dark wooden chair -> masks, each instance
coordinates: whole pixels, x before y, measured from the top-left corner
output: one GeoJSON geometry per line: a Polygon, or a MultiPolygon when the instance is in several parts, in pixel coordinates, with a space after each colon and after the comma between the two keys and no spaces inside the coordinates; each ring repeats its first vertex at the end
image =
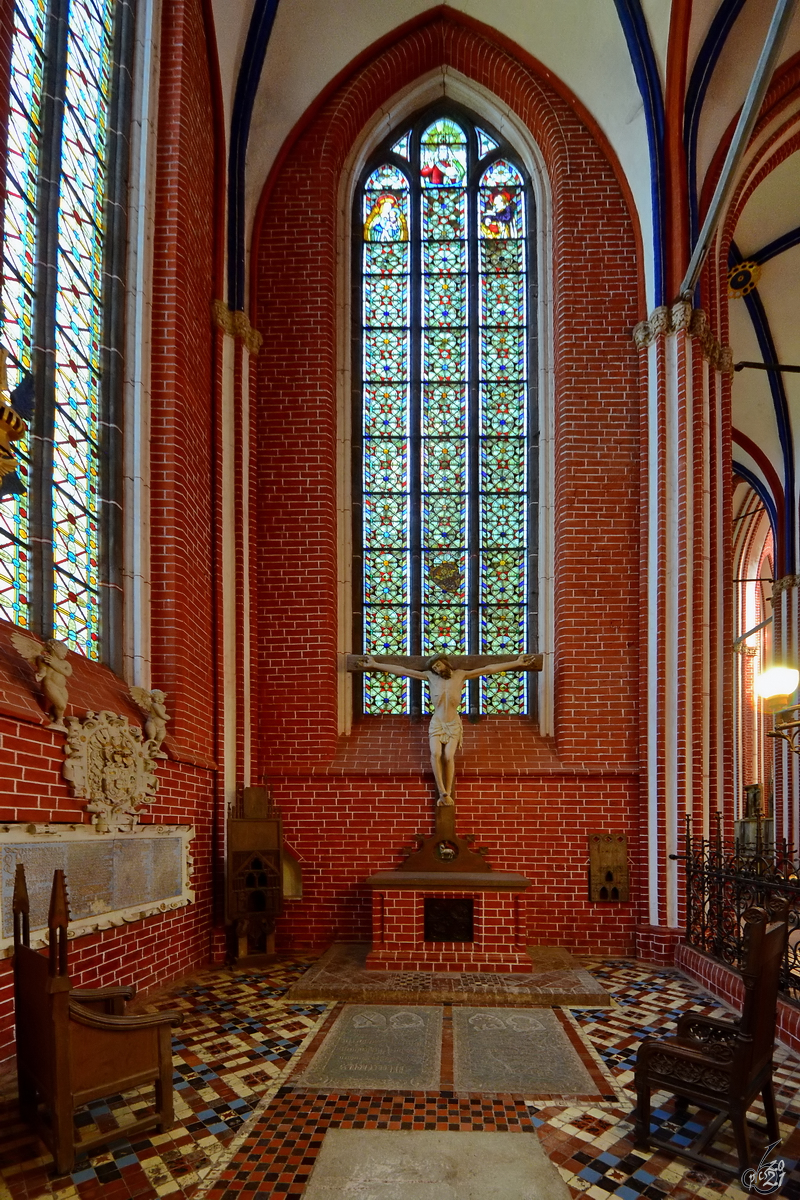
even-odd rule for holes
{"type": "Polygon", "coordinates": [[[664,1038],[646,1038],[639,1048],[635,1070],[637,1098],[635,1140],[637,1147],[646,1148],[653,1144],[708,1166],[726,1169],[721,1161],[703,1154],[726,1118],[732,1122],[740,1170],[751,1165],[747,1112],[757,1095],[762,1095],[766,1119],[766,1129],[770,1142],[780,1141],[772,1078],[779,976],[788,938],[787,905],[782,900],[771,905],[769,915],[761,908],[750,908],[744,915],[744,965],[742,972],[745,994],[742,1016],[738,1021],[727,1021],[685,1013],[678,1021],[676,1035],[664,1038]],[[682,1147],[650,1133],[650,1095],[653,1088],[675,1094],[679,1110],[690,1103],[719,1113],[691,1146],[682,1147]]]}
{"type": "Polygon", "coordinates": [[[30,948],[29,904],[23,865],[17,864],[13,902],[15,1010],[20,1113],[25,1122],[32,1125],[53,1154],[59,1175],[73,1171],[76,1151],[86,1152],[121,1137],[130,1138],[154,1127],[160,1132],[174,1124],[170,1027],[183,1019],[177,1010],[141,1015],[124,1015],[125,1002],[135,993],[133,988],[72,989],[67,971],[67,934],[69,918],[64,871],[55,871],[49,914],[49,958],[30,948]],[[148,1084],[155,1084],[155,1109],[129,1125],[80,1139],[74,1123],[75,1110],[89,1101],[148,1084]]]}

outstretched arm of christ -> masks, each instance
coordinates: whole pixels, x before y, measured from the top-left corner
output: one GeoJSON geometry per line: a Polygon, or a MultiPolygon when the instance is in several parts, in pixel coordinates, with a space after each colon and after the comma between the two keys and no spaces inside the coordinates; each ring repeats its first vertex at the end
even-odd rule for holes
{"type": "Polygon", "coordinates": [[[364,656],[360,661],[361,668],[367,670],[375,670],[394,674],[402,677],[406,677],[424,680],[428,678],[425,673],[412,668],[403,667],[392,663],[379,663],[371,656],[364,656]]]}
{"type": "Polygon", "coordinates": [[[495,663],[465,671],[464,675],[465,679],[477,678],[489,674],[503,672],[509,670],[526,668],[530,666],[535,656],[528,654],[521,654],[515,659],[504,662],[495,663]]]}

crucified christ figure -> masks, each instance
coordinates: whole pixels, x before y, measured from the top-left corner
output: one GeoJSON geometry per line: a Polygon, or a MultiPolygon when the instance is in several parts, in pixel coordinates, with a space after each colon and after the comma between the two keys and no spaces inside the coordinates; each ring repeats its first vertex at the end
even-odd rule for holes
{"type": "Polygon", "coordinates": [[[439,794],[438,805],[454,805],[452,796],[455,770],[455,754],[462,744],[463,729],[459,711],[462,690],[466,680],[502,671],[525,668],[531,665],[536,655],[521,655],[515,659],[483,666],[468,670],[453,668],[445,656],[438,654],[429,660],[423,671],[390,663],[377,662],[371,655],[360,658],[359,664],[363,669],[383,671],[401,676],[428,681],[434,710],[429,729],[432,768],[439,794]]]}

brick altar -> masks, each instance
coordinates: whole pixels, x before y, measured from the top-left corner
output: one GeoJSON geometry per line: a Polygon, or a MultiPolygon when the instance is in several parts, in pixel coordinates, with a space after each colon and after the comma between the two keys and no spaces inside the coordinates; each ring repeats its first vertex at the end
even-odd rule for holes
{"type": "Polygon", "coordinates": [[[493,870],[485,857],[485,847],[473,849],[473,836],[461,837],[455,831],[455,807],[437,806],[435,832],[431,837],[415,836],[416,847],[398,869],[378,872],[366,881],[372,889],[372,948],[366,960],[367,970],[459,972],[531,972],[531,961],[526,951],[527,933],[526,891],[531,881],[518,873],[493,870]],[[463,940],[448,940],[447,901],[462,901],[463,940]],[[426,901],[443,900],[439,914],[429,913],[426,923],[426,901]]]}
{"type": "Polygon", "coordinates": [[[530,973],[533,964],[525,949],[527,922],[525,891],[531,882],[520,875],[503,872],[488,872],[484,875],[462,873],[442,874],[428,881],[413,875],[405,883],[401,871],[377,873],[368,881],[372,889],[372,949],[365,962],[368,970],[405,971],[530,973]],[[473,940],[459,942],[424,940],[424,901],[426,897],[471,899],[473,903],[473,940]]]}

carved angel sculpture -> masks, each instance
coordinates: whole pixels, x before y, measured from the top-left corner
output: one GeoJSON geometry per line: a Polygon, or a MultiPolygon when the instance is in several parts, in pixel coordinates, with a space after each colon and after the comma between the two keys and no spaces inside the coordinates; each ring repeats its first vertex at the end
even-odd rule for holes
{"type": "Polygon", "coordinates": [[[67,732],[63,719],[68,702],[67,679],[72,675],[72,665],[67,661],[68,645],[53,638],[43,643],[21,633],[13,632],[11,639],[18,653],[35,667],[35,680],[42,683],[42,690],[51,719],[49,723],[51,728],[67,732]]]}
{"type": "Polygon", "coordinates": [[[158,689],[150,691],[137,686],[131,686],[129,690],[137,706],[146,718],[144,729],[145,737],[153,744],[151,753],[154,757],[164,759],[168,757],[160,748],[166,734],[166,723],[170,718],[165,706],[165,693],[158,689]]]}

